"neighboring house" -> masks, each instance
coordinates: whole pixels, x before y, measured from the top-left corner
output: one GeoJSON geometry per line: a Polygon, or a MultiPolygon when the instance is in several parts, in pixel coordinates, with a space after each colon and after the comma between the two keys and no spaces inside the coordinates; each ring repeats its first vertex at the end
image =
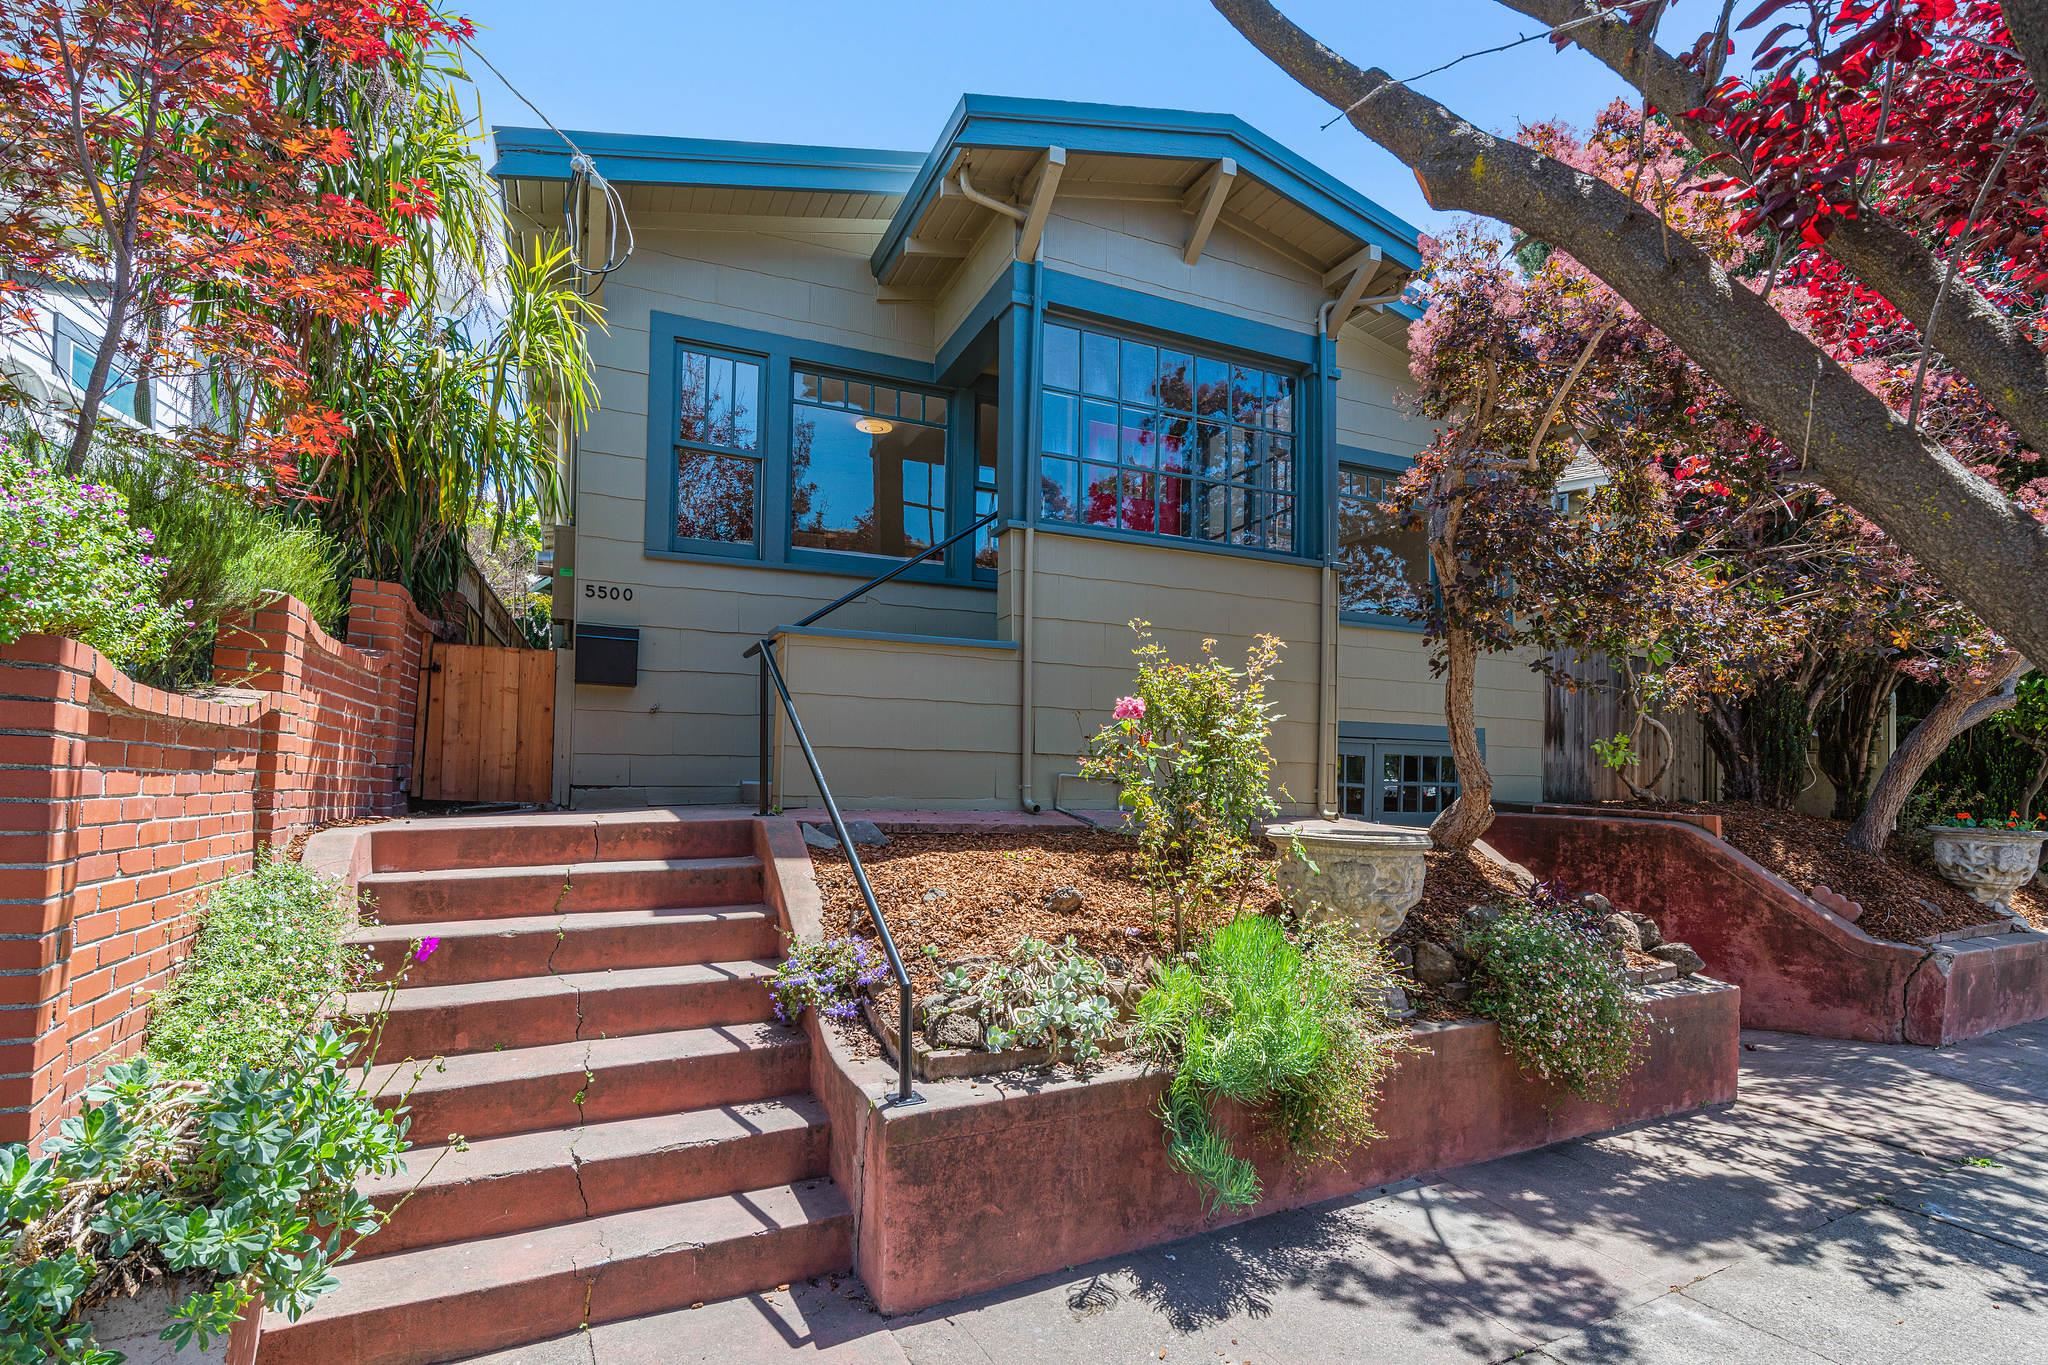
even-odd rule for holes
{"type": "MultiPolygon", "coordinates": [[[[1417,629],[1379,614],[1360,573],[1367,511],[1432,433],[1400,407],[1412,308],[1399,298],[1419,260],[1414,227],[1233,116],[967,96],[929,154],[572,133],[620,193],[637,249],[601,286],[607,327],[592,334],[602,404],[568,458],[574,525],[557,531],[558,614],[574,622],[558,697],[558,798],[579,806],[753,799],[759,691],[747,646],[770,634],[833,788],[846,805],[997,808],[1109,805],[1114,794],[1071,779],[1077,756],[1131,679],[1134,617],[1184,659],[1208,637],[1233,661],[1257,631],[1284,639],[1273,746],[1290,808],[1425,823],[1454,791],[1439,686],[1417,629]],[[805,631],[785,626],[992,510],[994,527],[805,631]],[[619,666],[636,631],[638,666],[606,686],[573,681],[619,666]]],[[[1541,797],[1544,687],[1524,658],[1484,661],[1477,707],[1501,799],[1541,797]]],[[[545,130],[498,129],[495,173],[524,232],[559,230],[572,153],[545,130]]],[[[778,798],[791,805],[816,798],[785,721],[779,730],[778,798]]],[[[1425,576],[1419,543],[1389,544],[1425,576]]]]}
{"type": "MultiPolygon", "coordinates": [[[[91,373],[105,322],[105,308],[76,290],[51,286],[27,290],[15,299],[31,314],[28,324],[0,331],[0,383],[18,391],[36,411],[75,412],[91,373]]],[[[117,356],[111,371],[101,412],[112,419],[137,426],[145,412],[155,430],[168,430],[188,423],[194,411],[203,411],[201,380],[188,372],[149,381],[148,401],[144,405],[133,360],[117,356]]]]}

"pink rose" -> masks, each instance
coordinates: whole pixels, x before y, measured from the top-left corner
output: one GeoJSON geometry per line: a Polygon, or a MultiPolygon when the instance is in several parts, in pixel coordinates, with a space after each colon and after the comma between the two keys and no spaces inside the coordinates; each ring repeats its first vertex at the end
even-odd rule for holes
{"type": "Polygon", "coordinates": [[[1146,713],[1146,703],[1141,697],[1126,696],[1117,700],[1113,713],[1113,718],[1118,721],[1135,720],[1142,719],[1146,713]]]}

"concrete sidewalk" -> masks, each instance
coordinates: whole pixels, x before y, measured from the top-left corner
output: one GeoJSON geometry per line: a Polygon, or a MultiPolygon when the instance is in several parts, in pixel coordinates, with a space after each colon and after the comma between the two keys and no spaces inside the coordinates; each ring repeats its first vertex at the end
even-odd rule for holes
{"type": "MultiPolygon", "coordinates": [[[[1281,1215],[893,1320],[873,1315],[851,1278],[605,1328],[497,1360],[503,1365],[626,1365],[773,1360],[924,1365],[1009,1365],[1013,1362],[1490,1362],[1842,1362],[2048,1362],[2048,1022],[1941,1051],[1759,1034],[1746,1035],[1740,1103],[1281,1215]]],[[[1058,1153],[1018,1152],[1019,1161],[1058,1160],[1058,1153]]]]}

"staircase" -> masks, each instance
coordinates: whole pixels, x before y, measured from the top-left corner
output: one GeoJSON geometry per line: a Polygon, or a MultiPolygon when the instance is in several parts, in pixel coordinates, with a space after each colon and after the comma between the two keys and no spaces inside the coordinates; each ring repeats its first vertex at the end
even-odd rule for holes
{"type": "MultiPolygon", "coordinates": [[[[380,922],[356,933],[389,980],[427,939],[439,944],[404,976],[377,1044],[370,1084],[395,1105],[409,1084],[414,1148],[404,1175],[368,1182],[366,1194],[396,1215],[336,1272],[341,1283],[295,1324],[271,1314],[260,1345],[260,1365],[426,1365],[575,1333],[578,1328],[768,1288],[851,1265],[851,1212],[827,1173],[828,1127],[808,1088],[808,1048],[803,1033],[774,1024],[765,979],[782,953],[748,819],[651,815],[633,818],[515,817],[493,824],[424,822],[376,830],[362,885],[380,922]]],[[[382,995],[351,997],[350,1013],[372,1013],[382,995]]]]}

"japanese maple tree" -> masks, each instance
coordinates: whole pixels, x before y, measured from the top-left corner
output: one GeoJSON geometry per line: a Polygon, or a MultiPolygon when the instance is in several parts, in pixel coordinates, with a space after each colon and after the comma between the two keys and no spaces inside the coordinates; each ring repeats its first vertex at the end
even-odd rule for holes
{"type": "MultiPolygon", "coordinates": [[[[55,288],[87,299],[106,324],[64,442],[67,471],[83,468],[117,363],[154,374],[197,373],[209,381],[214,411],[180,435],[195,455],[290,480],[304,459],[333,455],[346,433],[345,423],[310,390],[302,350],[309,320],[351,327],[406,303],[362,261],[360,247],[394,242],[394,214],[432,211],[401,196],[383,207],[325,190],[318,168],[342,164],[360,153],[345,131],[302,111],[288,67],[316,69],[331,86],[374,89],[388,64],[425,42],[468,33],[467,22],[442,18],[414,0],[0,0],[0,251],[12,266],[2,291],[55,288]]],[[[16,296],[7,314],[18,325],[27,313],[16,296]]]]}

